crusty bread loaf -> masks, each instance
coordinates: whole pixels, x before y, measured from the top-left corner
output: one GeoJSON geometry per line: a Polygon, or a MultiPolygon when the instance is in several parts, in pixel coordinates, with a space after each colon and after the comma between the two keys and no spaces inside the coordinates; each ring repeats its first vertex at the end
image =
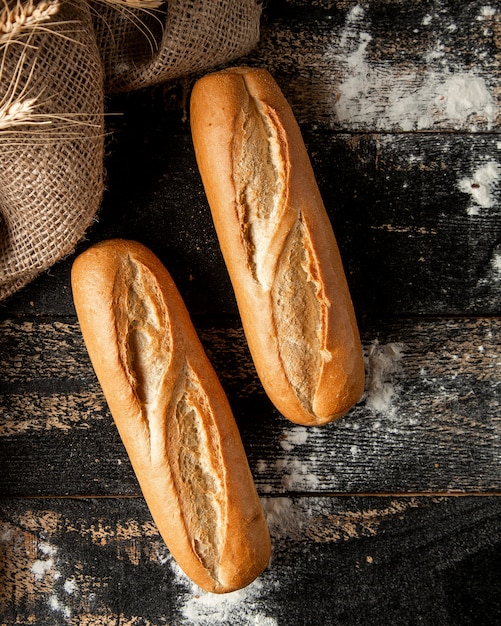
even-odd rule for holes
{"type": "Polygon", "coordinates": [[[195,84],[191,97],[191,127],[196,156],[221,248],[233,286],[244,330],[257,372],[268,395],[280,412],[291,421],[307,425],[325,424],[345,414],[362,396],[365,374],[358,328],[336,240],[320,194],[300,131],[290,107],[271,75],[264,69],[233,68],[204,76],[195,84]]]}
{"type": "Polygon", "coordinates": [[[270,540],[266,523],[237,427],[225,394],[196,334],[185,306],[168,272],[153,253],[139,243],[122,240],[110,240],[91,247],[75,260],[72,270],[73,297],[81,329],[92,363],[155,523],[178,564],[193,581],[208,592],[223,593],[240,588],[252,582],[269,563],[270,540]]]}

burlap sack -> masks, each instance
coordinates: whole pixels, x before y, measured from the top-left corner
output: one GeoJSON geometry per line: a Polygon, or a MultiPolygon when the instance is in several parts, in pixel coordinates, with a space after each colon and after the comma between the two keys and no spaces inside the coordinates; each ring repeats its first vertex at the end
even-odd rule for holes
{"type": "Polygon", "coordinates": [[[258,41],[261,4],[258,0],[150,0],[9,0],[0,12],[0,300],[12,294],[74,249],[97,213],[103,193],[104,93],[137,89],[208,69],[230,61],[249,51],[258,41]]]}
{"type": "Polygon", "coordinates": [[[258,41],[261,10],[261,2],[257,0],[170,0],[166,3],[159,0],[130,0],[123,2],[119,0],[93,0],[96,34],[105,69],[106,90],[112,92],[132,90],[155,84],[204,70],[232,60],[248,52],[258,41]]]}
{"type": "Polygon", "coordinates": [[[103,117],[102,66],[92,27],[89,8],[83,0],[75,0],[60,5],[58,0],[48,0],[40,4],[33,2],[15,5],[0,24],[0,90],[0,298],[4,298],[23,286],[71,250],[89,225],[98,208],[103,188],[103,117]]]}

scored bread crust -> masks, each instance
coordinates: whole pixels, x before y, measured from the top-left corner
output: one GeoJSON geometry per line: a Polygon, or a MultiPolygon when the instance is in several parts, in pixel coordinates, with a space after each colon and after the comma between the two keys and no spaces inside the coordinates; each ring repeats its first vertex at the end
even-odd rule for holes
{"type": "Polygon", "coordinates": [[[72,269],[72,291],[80,327],[91,361],[148,506],[160,533],[177,563],[194,582],[206,591],[224,593],[246,586],[262,572],[269,562],[271,547],[267,525],[235,420],[225,394],[199,340],[183,301],[169,273],[153,253],[139,243],[125,240],[109,240],[90,247],[75,260],[72,269]]]}
{"type": "Polygon", "coordinates": [[[267,70],[237,67],[209,74],[198,80],[192,91],[190,109],[191,130],[197,162],[220,244],[235,294],[245,334],[256,369],[265,390],[279,411],[292,422],[307,425],[326,424],[344,415],[363,395],[365,374],[361,343],[356,319],[337,243],[319,191],[301,133],[289,104],[267,70]]]}

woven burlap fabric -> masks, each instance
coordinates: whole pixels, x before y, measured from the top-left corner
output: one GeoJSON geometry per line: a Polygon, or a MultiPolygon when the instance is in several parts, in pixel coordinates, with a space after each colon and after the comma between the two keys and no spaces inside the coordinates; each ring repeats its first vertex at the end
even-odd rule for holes
{"type": "Polygon", "coordinates": [[[247,53],[258,42],[261,2],[253,0],[170,0],[153,8],[158,0],[9,0],[0,9],[4,29],[0,31],[0,300],[12,294],[73,250],[97,214],[103,195],[104,121],[104,93],[138,89],[210,69],[247,53]],[[57,9],[48,16],[39,17],[47,9],[57,9]]]}
{"type": "Polygon", "coordinates": [[[11,37],[4,37],[0,51],[3,62],[0,84],[0,103],[14,108],[14,122],[0,130],[0,299],[10,295],[72,250],[95,216],[101,199],[103,187],[103,72],[88,5],[81,0],[72,0],[71,3],[62,4],[55,15],[32,28],[28,25],[11,37]],[[16,121],[15,108],[20,110],[16,121]],[[23,107],[27,109],[23,117],[23,107]]]}
{"type": "Polygon", "coordinates": [[[248,52],[258,41],[262,5],[258,0],[170,0],[153,9],[144,8],[149,3],[143,1],[143,8],[135,8],[126,2],[115,1],[103,4],[102,0],[93,0],[96,34],[105,67],[106,90],[110,92],[128,91],[156,84],[205,70],[233,60],[248,52]]]}

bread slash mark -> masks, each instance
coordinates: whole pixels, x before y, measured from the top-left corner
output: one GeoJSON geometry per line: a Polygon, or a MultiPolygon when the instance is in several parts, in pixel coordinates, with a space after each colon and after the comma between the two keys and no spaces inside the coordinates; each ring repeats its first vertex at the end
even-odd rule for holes
{"type": "Polygon", "coordinates": [[[122,302],[116,308],[117,313],[116,326],[120,357],[123,368],[138,400],[148,440],[149,455],[152,462],[158,457],[163,455],[162,447],[157,445],[164,439],[163,430],[165,400],[162,388],[170,368],[173,345],[170,322],[157,282],[149,269],[129,256],[118,272],[114,288],[114,300],[122,302]]]}
{"type": "Polygon", "coordinates": [[[273,282],[274,264],[273,260],[277,255],[277,230],[287,203],[289,167],[288,150],[286,135],[273,109],[249,95],[248,108],[242,112],[239,131],[235,135],[233,147],[234,177],[237,211],[240,224],[242,241],[246,254],[248,267],[254,279],[265,289],[269,289],[273,282]]]}
{"type": "Polygon", "coordinates": [[[212,412],[207,396],[198,378],[189,363],[185,362],[176,386],[176,394],[170,410],[167,428],[170,434],[167,453],[178,495],[184,521],[193,549],[213,580],[218,581],[217,572],[222,548],[226,514],[224,480],[224,467],[221,457],[218,432],[215,426],[212,412]]]}
{"type": "Polygon", "coordinates": [[[323,295],[323,289],[319,274],[318,264],[313,253],[311,239],[303,220],[298,220],[288,237],[279,261],[275,280],[272,292],[273,318],[276,329],[280,356],[285,374],[303,407],[313,415],[312,407],[323,360],[328,357],[323,349],[325,342],[326,315],[329,304],[323,295]]]}

